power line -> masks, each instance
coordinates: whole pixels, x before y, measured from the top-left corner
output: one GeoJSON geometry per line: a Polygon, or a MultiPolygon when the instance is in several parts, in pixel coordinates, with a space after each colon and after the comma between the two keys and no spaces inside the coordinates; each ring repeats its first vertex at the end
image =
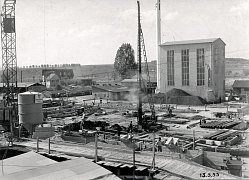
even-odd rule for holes
{"type": "MultiPolygon", "coordinates": [[[[45,5],[45,0],[43,0],[43,8],[44,6],[43,11],[44,11],[43,14],[44,15],[43,20],[44,21],[43,26],[44,24],[43,29],[44,37],[43,41],[45,42],[43,42],[44,48],[44,55],[45,65],[46,63],[46,13],[45,15],[46,12],[45,7],[46,3],[45,5]]],[[[45,67],[46,69],[46,66],[45,67]]]]}

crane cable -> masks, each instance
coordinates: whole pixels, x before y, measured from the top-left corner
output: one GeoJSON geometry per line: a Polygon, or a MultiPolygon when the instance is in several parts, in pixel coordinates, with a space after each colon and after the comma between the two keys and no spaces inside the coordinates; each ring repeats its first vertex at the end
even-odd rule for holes
{"type": "MultiPolygon", "coordinates": [[[[140,30],[141,30],[140,34],[141,38],[142,48],[145,64],[145,69],[147,76],[147,85],[145,85],[147,92],[149,88],[147,87],[152,85],[151,84],[149,70],[147,58],[145,46],[144,38],[141,25],[140,26],[140,30]]],[[[153,97],[152,92],[149,92],[148,102],[151,110],[152,111],[154,112],[154,108],[153,97]]]]}

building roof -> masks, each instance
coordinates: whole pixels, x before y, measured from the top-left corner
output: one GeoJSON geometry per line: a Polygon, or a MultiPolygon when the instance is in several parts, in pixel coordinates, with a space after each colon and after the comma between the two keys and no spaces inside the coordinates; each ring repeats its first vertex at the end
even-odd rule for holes
{"type": "Polygon", "coordinates": [[[212,38],[208,39],[202,39],[190,40],[176,41],[166,42],[160,45],[162,46],[166,46],[177,45],[192,44],[199,44],[208,43],[212,43],[219,39],[225,44],[220,38],[212,38]]]}
{"type": "Polygon", "coordinates": [[[25,153],[27,154],[25,158],[19,159],[8,164],[6,164],[8,159],[4,160],[5,161],[4,165],[5,172],[6,172],[6,168],[11,169],[10,173],[6,173],[6,174],[2,175],[1,179],[20,179],[18,180],[27,179],[41,179],[39,180],[46,179],[114,179],[120,179],[108,170],[94,163],[90,160],[83,157],[71,160],[64,161],[59,163],[55,162],[54,161],[44,157],[40,157],[40,155],[33,152],[31,153],[25,153]],[[31,162],[36,160],[36,157],[38,157],[37,163],[31,162]]]}
{"type": "Polygon", "coordinates": [[[4,168],[4,173],[3,175],[1,170],[0,175],[0,179],[4,178],[2,177],[14,173],[16,173],[31,169],[37,168],[39,167],[57,163],[56,161],[52,160],[41,155],[31,151],[20,155],[8,158],[4,160],[4,165],[3,170],[4,168]]]}
{"type": "Polygon", "coordinates": [[[249,88],[249,80],[235,80],[232,86],[234,88],[249,88]]]}
{"type": "MultiPolygon", "coordinates": [[[[26,88],[24,87],[37,86],[45,86],[43,84],[39,83],[28,82],[25,82],[21,83],[17,83],[17,87],[26,88]]],[[[3,87],[3,83],[0,83],[0,87],[3,87]]]]}
{"type": "Polygon", "coordinates": [[[103,85],[105,86],[101,85],[100,85],[91,86],[94,88],[92,89],[97,88],[105,91],[112,92],[127,92],[130,90],[126,87],[122,86],[117,86],[103,85]]]}
{"type": "Polygon", "coordinates": [[[122,83],[126,82],[133,83],[138,83],[138,80],[136,79],[125,79],[120,82],[122,83]]]}

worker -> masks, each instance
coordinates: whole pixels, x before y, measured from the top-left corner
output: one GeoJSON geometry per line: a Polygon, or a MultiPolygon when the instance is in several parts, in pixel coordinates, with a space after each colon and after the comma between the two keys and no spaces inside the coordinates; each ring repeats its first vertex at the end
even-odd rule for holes
{"type": "Polygon", "coordinates": [[[80,128],[83,132],[84,129],[84,125],[85,121],[84,117],[81,121],[80,126],[80,128]]]}
{"type": "Polygon", "coordinates": [[[173,109],[169,108],[169,112],[170,118],[172,115],[172,110],[173,109]]]}
{"type": "Polygon", "coordinates": [[[157,143],[158,151],[158,152],[162,152],[162,145],[161,138],[160,136],[157,143]]]}
{"type": "Polygon", "coordinates": [[[133,126],[132,125],[132,121],[131,121],[129,126],[128,129],[128,134],[130,132],[132,135],[132,130],[133,126]]]}
{"type": "Polygon", "coordinates": [[[120,136],[122,128],[119,126],[117,126],[117,132],[118,138],[120,141],[120,136]]]}
{"type": "Polygon", "coordinates": [[[169,112],[171,108],[169,104],[167,108],[168,112],[169,112]]]}

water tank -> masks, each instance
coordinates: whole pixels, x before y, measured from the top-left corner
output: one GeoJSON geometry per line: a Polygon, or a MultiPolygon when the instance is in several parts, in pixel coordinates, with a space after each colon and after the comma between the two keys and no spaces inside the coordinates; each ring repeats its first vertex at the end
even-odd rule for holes
{"type": "Polygon", "coordinates": [[[33,92],[26,92],[24,93],[20,93],[18,96],[18,110],[19,120],[19,124],[21,124],[31,133],[33,133],[34,127],[34,126],[43,122],[42,102],[42,95],[41,93],[33,92]]]}

